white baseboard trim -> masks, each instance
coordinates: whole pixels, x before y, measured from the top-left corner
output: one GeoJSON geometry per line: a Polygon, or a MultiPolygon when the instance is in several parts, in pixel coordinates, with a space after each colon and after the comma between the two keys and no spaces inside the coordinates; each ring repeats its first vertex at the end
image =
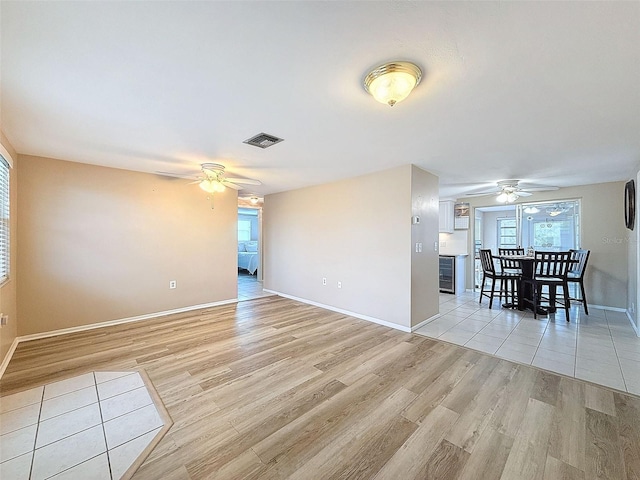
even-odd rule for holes
{"type": "Polygon", "coordinates": [[[233,303],[237,303],[237,298],[222,301],[190,306],[186,307],[125,318],[75,327],[28,335],[19,337],[21,341],[27,341],[46,338],[61,335],[80,332],[94,329],[134,322],[163,316],[191,311],[194,310],[213,307],[233,303]]]}
{"type": "Polygon", "coordinates": [[[12,343],[0,366],[0,379],[1,379],[19,343],[20,342],[19,337],[16,337],[12,343]]]}
{"type": "MultiPolygon", "coordinates": [[[[593,307],[593,308],[611,311],[626,313],[627,310],[624,308],[617,307],[605,306],[593,304],[588,304],[589,307],[593,307]]],[[[581,303],[576,303],[577,306],[581,303]]]]}
{"type": "Polygon", "coordinates": [[[135,322],[159,317],[201,309],[214,307],[232,303],[238,303],[238,298],[191,306],[136,316],[102,322],[86,325],[27,335],[16,337],[11,347],[0,366],[0,379],[1,379],[19,343],[34,340],[52,337],[66,334],[75,333],[117,325],[135,322]]]}
{"type": "Polygon", "coordinates": [[[436,319],[441,317],[440,313],[437,314],[427,319],[412,327],[411,330],[412,332],[433,321],[436,319]]]}
{"type": "Polygon", "coordinates": [[[262,290],[287,298],[328,310],[347,315],[374,323],[399,330],[407,333],[411,333],[411,328],[376,318],[350,311],[328,305],[302,298],[267,289],[262,290]]]}

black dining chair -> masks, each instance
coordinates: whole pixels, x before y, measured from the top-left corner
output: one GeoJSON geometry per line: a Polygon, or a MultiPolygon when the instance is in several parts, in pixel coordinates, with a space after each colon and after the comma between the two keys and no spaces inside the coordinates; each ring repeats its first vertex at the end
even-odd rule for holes
{"type": "Polygon", "coordinates": [[[568,288],[568,272],[571,259],[571,252],[536,252],[534,262],[532,278],[523,278],[521,282],[531,285],[533,293],[532,299],[525,298],[523,302],[532,304],[534,314],[534,318],[537,318],[538,309],[543,306],[543,302],[547,301],[549,310],[552,310],[558,307],[564,308],[567,322],[570,322],[570,300],[568,288]],[[558,299],[557,290],[558,286],[562,287],[562,299],[558,299]],[[543,288],[548,287],[548,297],[543,297],[543,288]]]}
{"type": "MultiPolygon", "coordinates": [[[[519,274],[504,272],[497,272],[495,266],[492,253],[490,249],[481,249],[479,252],[483,273],[479,303],[481,303],[484,295],[489,299],[489,308],[492,308],[493,299],[495,294],[496,281],[500,281],[500,287],[498,291],[500,301],[501,301],[504,293],[505,300],[508,300],[507,282],[519,279],[519,274]],[[485,283],[487,279],[491,279],[491,290],[485,290],[485,283]]],[[[512,303],[515,304],[515,299],[512,291],[511,293],[512,303]]]]}
{"type": "MultiPolygon", "coordinates": [[[[510,294],[512,298],[515,298],[517,294],[517,289],[522,273],[522,267],[520,261],[516,259],[507,259],[502,256],[510,256],[525,255],[525,251],[524,248],[498,248],[501,270],[502,273],[516,274],[513,278],[506,280],[506,284],[507,294],[510,294]]],[[[513,305],[517,304],[514,300],[513,305]]]]}
{"type": "MultiPolygon", "coordinates": [[[[521,265],[519,260],[509,259],[500,258],[500,260],[502,271],[508,271],[517,273],[521,273],[521,265]]],[[[505,256],[512,256],[525,255],[525,248],[499,248],[498,251],[500,257],[505,256]]]]}
{"type": "Polygon", "coordinates": [[[571,264],[568,271],[567,280],[569,284],[576,283],[580,286],[581,298],[572,298],[569,300],[581,302],[585,312],[588,316],[588,307],[584,284],[584,279],[586,268],[590,253],[590,250],[576,249],[578,250],[570,250],[572,263],[571,264]]]}

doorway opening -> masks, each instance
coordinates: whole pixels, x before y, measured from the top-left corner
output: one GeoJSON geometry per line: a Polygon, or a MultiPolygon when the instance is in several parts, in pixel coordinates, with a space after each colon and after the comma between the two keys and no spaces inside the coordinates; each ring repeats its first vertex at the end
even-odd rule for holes
{"type": "Polygon", "coordinates": [[[496,255],[498,252],[498,248],[513,248],[518,246],[517,237],[518,239],[517,229],[516,206],[512,204],[484,207],[479,207],[475,208],[474,251],[474,284],[476,291],[480,290],[483,274],[479,253],[480,249],[490,249],[496,255]]]}
{"type": "Polygon", "coordinates": [[[262,264],[262,206],[248,206],[239,201],[237,227],[238,231],[237,272],[237,289],[239,301],[247,300],[269,295],[263,291],[262,264]]]}

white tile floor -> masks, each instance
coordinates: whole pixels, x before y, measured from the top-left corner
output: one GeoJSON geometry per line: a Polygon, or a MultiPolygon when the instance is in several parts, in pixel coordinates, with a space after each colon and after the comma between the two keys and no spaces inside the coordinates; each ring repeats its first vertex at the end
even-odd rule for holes
{"type": "Polygon", "coordinates": [[[502,308],[496,298],[492,309],[488,309],[488,301],[485,297],[480,306],[477,294],[467,293],[460,295],[440,294],[440,317],[420,328],[415,333],[461,345],[510,360],[530,365],[631,393],[640,395],[640,339],[635,333],[625,313],[589,307],[590,315],[585,315],[581,303],[572,306],[569,324],[565,319],[564,311],[545,317],[532,318],[534,313],[502,308]]]}
{"type": "Polygon", "coordinates": [[[262,282],[259,282],[256,275],[252,275],[243,270],[238,270],[238,299],[239,301],[274,295],[272,293],[264,292],[263,289],[262,282]]]}
{"type": "Polygon", "coordinates": [[[119,479],[160,432],[164,423],[139,372],[92,372],[83,375],[0,398],[0,478],[13,480],[28,479],[36,480],[43,479],[119,479]]]}

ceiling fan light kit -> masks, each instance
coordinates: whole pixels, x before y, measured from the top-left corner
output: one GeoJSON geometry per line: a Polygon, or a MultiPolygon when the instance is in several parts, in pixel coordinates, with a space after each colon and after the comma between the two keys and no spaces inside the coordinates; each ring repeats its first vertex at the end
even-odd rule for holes
{"type": "Polygon", "coordinates": [[[207,193],[222,193],[226,188],[223,183],[224,167],[223,165],[212,163],[205,163],[201,165],[201,170],[206,177],[199,182],[199,187],[207,193]]]}
{"type": "Polygon", "coordinates": [[[199,187],[203,190],[208,193],[222,192],[227,188],[219,180],[207,178],[202,180],[199,184],[199,187]]]}
{"type": "Polygon", "coordinates": [[[516,193],[507,191],[504,191],[498,195],[496,199],[498,202],[503,203],[511,203],[518,199],[519,197],[516,193]]]}
{"type": "MultiPolygon", "coordinates": [[[[198,183],[198,186],[204,191],[211,194],[224,192],[228,186],[229,187],[235,190],[240,190],[243,188],[239,184],[261,185],[260,181],[251,179],[235,178],[225,177],[225,168],[223,165],[215,163],[204,163],[200,165],[203,176],[191,183],[198,183]]],[[[211,197],[212,203],[212,209],[213,207],[213,197],[211,197]]]]}
{"type": "Polygon", "coordinates": [[[371,94],[378,102],[393,106],[397,103],[405,99],[420,82],[422,77],[422,70],[416,65],[410,62],[396,61],[381,65],[375,68],[367,74],[364,80],[364,84],[365,90],[371,94]]]}

